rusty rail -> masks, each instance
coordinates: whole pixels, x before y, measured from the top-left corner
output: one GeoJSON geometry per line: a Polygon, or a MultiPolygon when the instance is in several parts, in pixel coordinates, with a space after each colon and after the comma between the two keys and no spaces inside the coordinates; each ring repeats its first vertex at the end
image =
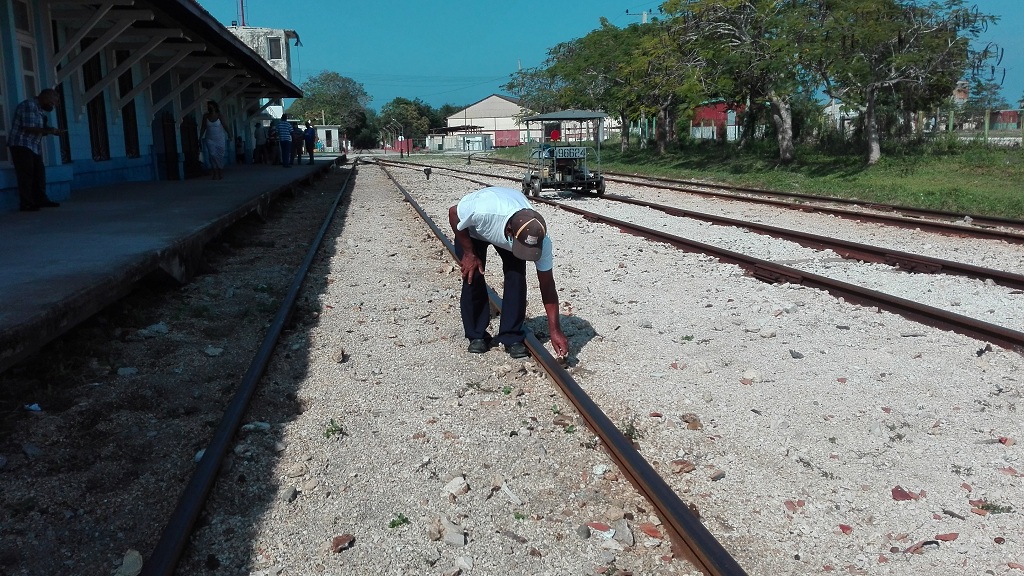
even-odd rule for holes
{"type": "Polygon", "coordinates": [[[741,266],[759,279],[772,282],[786,282],[821,289],[847,301],[870,306],[875,306],[933,327],[947,329],[1019,352],[1024,351],[1024,333],[997,325],[985,322],[866,288],[803,271],[711,245],[593,213],[586,210],[541,198],[533,200],[580,215],[589,220],[614,226],[627,233],[670,244],[686,251],[713,255],[721,261],[741,266]]]}
{"type": "MultiPolygon", "coordinates": [[[[650,502],[668,530],[673,543],[673,551],[686,558],[708,576],[739,576],[747,574],[738,563],[714,537],[649,463],[638,453],[631,443],[533,334],[528,332],[526,342],[533,356],[599,438],[617,465],[646,499],[650,502]]],[[[455,248],[447,233],[440,228],[418,204],[409,192],[382,166],[382,170],[392,180],[408,202],[455,259],[455,248]]],[[[488,289],[492,306],[500,310],[501,300],[493,290],[488,289]]]]}

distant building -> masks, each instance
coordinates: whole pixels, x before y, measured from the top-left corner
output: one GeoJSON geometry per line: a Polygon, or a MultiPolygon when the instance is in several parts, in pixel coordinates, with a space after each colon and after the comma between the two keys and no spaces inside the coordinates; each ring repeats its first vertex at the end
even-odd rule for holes
{"type": "MultiPolygon", "coordinates": [[[[433,129],[427,138],[426,148],[433,151],[446,150],[475,151],[517,146],[530,142],[539,142],[544,135],[543,127],[536,123],[529,126],[520,123],[520,119],[536,113],[522,106],[519,99],[497,94],[493,94],[445,118],[448,125],[442,128],[433,129]]],[[[593,137],[589,130],[580,123],[568,123],[562,127],[562,141],[583,141],[593,137]]],[[[610,127],[618,129],[616,124],[606,119],[602,139],[606,138],[610,127]]]]}
{"type": "Polygon", "coordinates": [[[445,118],[448,125],[443,129],[436,130],[427,137],[427,148],[431,150],[465,150],[469,151],[488,150],[494,147],[506,147],[517,146],[526,141],[525,132],[518,124],[518,118],[529,112],[521,106],[518,99],[497,94],[493,94],[445,118]]]}
{"type": "Polygon", "coordinates": [[[704,103],[696,109],[691,124],[691,137],[696,140],[734,141],[739,140],[741,118],[745,108],[743,105],[730,103],[723,100],[704,103]]]}
{"type": "MultiPolygon", "coordinates": [[[[290,81],[292,80],[291,54],[293,45],[289,41],[294,39],[294,47],[301,47],[301,42],[296,31],[292,30],[233,25],[226,28],[259,55],[273,68],[290,81]]],[[[282,114],[284,109],[280,100],[268,102],[264,99],[264,108],[272,117],[279,118],[282,114]]]]}

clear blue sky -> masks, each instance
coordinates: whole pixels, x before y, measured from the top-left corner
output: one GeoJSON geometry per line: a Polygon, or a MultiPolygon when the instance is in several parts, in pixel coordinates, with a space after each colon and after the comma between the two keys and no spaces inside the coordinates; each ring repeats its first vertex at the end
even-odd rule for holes
{"type": "MultiPolygon", "coordinates": [[[[520,0],[244,0],[246,25],[296,30],[303,45],[292,53],[293,81],[297,85],[325,70],[335,71],[362,84],[372,99],[370,106],[376,109],[397,97],[418,98],[435,108],[447,103],[464,106],[496,93],[504,93],[500,87],[519,66],[526,68],[541,65],[552,45],[583,36],[598,27],[601,15],[620,28],[640,21],[643,10],[656,15],[660,0],[641,4],[634,0],[550,0],[529,2],[520,0]]],[[[1024,0],[979,0],[975,3],[981,12],[1000,16],[1000,22],[989,29],[986,38],[1006,48],[1002,66],[1006,71],[1003,95],[1014,106],[1024,95],[1024,0]]],[[[201,5],[225,26],[238,19],[239,0],[197,0],[201,5]]]]}

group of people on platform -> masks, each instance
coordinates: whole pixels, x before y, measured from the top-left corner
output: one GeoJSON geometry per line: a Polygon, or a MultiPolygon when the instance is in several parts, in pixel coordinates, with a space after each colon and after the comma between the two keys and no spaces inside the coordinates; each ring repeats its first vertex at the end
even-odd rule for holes
{"type": "Polygon", "coordinates": [[[313,158],[319,139],[315,129],[310,121],[306,121],[304,130],[296,123],[289,122],[287,114],[283,114],[280,120],[272,120],[269,126],[264,126],[262,122],[255,123],[254,128],[255,148],[253,154],[253,163],[268,164],[279,164],[286,168],[300,162],[304,154],[308,154],[308,164],[313,164],[313,158]]]}
{"type": "MultiPolygon", "coordinates": [[[[269,126],[264,126],[262,122],[256,122],[254,126],[254,138],[253,163],[280,165],[286,168],[300,162],[304,154],[308,154],[308,164],[312,165],[318,137],[315,129],[310,121],[306,121],[304,131],[298,124],[289,122],[287,114],[283,114],[280,120],[272,120],[269,126]]],[[[200,138],[206,148],[212,179],[217,180],[223,178],[223,169],[227,143],[231,137],[221,117],[218,104],[212,100],[207,103],[207,112],[203,117],[200,138]]],[[[240,164],[245,162],[245,153],[241,135],[234,138],[236,159],[240,164]]]]}

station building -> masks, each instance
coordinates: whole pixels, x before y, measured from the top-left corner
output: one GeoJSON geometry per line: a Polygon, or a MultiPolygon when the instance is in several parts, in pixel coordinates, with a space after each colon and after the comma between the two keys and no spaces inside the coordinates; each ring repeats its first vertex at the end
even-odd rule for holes
{"type": "Polygon", "coordinates": [[[0,212],[18,210],[17,185],[7,146],[8,129],[17,103],[35,96],[43,88],[54,87],[62,101],[49,115],[51,124],[67,131],[61,136],[44,136],[44,161],[47,166],[47,195],[56,202],[72,199],[76,189],[130,181],[179,180],[203,174],[198,135],[207,100],[217,100],[230,134],[251,138],[253,121],[267,106],[284,98],[302,98],[302,91],[267,60],[221,24],[194,0],[49,0],[0,0],[0,212]]]}
{"type": "MultiPolygon", "coordinates": [[[[519,99],[497,94],[492,94],[447,117],[446,127],[432,130],[426,141],[426,148],[431,151],[459,151],[468,152],[485,151],[497,148],[513,147],[532,142],[541,142],[551,128],[535,124],[530,127],[522,122],[523,118],[535,115],[535,112],[522,106],[519,99]]],[[[561,126],[566,141],[584,141],[593,137],[586,123],[570,123],[561,126]]],[[[618,124],[609,118],[605,118],[602,139],[607,139],[609,129],[618,130],[618,124]]]]}

